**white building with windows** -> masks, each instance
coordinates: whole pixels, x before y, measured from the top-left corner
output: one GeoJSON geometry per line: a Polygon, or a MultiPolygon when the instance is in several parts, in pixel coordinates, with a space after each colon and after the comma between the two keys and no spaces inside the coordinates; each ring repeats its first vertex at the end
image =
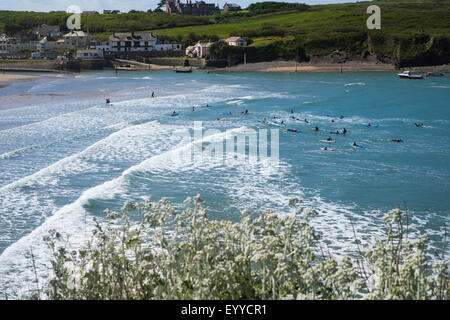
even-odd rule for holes
{"type": "Polygon", "coordinates": [[[236,46],[243,47],[247,46],[247,41],[244,39],[240,37],[231,37],[223,40],[230,46],[236,46]]]}
{"type": "Polygon", "coordinates": [[[103,42],[95,40],[92,40],[90,44],[90,49],[96,49],[101,50],[104,52],[110,52],[111,50],[111,43],[107,41],[108,42],[103,42]]]}
{"type": "Polygon", "coordinates": [[[84,50],[77,50],[76,57],[76,58],[83,59],[99,59],[104,57],[103,50],[97,49],[86,49],[84,50]]]}
{"type": "Polygon", "coordinates": [[[115,33],[109,37],[109,41],[104,43],[100,43],[92,44],[90,48],[103,49],[104,51],[119,52],[135,52],[158,51],[182,50],[181,44],[172,44],[160,43],[157,38],[153,33],[115,33]]]}

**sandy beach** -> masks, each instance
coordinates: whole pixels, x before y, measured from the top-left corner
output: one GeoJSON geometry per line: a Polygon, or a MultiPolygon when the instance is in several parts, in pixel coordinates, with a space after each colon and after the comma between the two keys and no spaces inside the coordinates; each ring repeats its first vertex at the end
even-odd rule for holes
{"type": "MultiPolygon", "coordinates": [[[[214,69],[214,71],[237,72],[334,72],[365,71],[399,71],[394,65],[390,64],[365,61],[349,61],[342,63],[297,63],[294,61],[273,61],[271,62],[265,62],[242,64],[230,67],[218,69],[214,69]]],[[[420,71],[424,72],[429,71],[441,71],[445,72],[450,70],[450,65],[444,65],[442,66],[429,66],[406,68],[409,70],[420,71]]]]}
{"type": "Polygon", "coordinates": [[[8,86],[11,83],[18,81],[30,81],[35,80],[41,77],[41,76],[32,75],[14,74],[0,74],[0,88],[8,86]]]}

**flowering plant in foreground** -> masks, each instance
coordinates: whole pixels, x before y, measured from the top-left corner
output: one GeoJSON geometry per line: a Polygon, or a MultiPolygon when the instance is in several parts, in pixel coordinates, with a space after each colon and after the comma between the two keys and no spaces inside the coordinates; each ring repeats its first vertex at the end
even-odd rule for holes
{"type": "Polygon", "coordinates": [[[209,220],[201,198],[197,196],[185,200],[187,208],[178,214],[165,198],[154,204],[149,201],[137,204],[125,203],[121,213],[106,210],[107,223],[97,222],[92,237],[84,248],[70,252],[59,245],[64,243],[60,234],[53,230],[46,239],[54,253],[53,267],[54,275],[46,291],[46,298],[55,299],[361,299],[449,299],[449,261],[443,258],[433,265],[426,252],[426,236],[410,243],[403,230],[402,213],[398,208],[391,211],[383,218],[389,230],[384,240],[377,239],[371,249],[356,258],[344,256],[339,262],[329,254],[324,255],[319,237],[308,222],[318,213],[310,208],[301,207],[301,199],[292,199],[289,204],[297,209],[297,216],[280,217],[269,211],[253,219],[248,211],[243,211],[239,222],[209,220]],[[139,222],[132,218],[136,215],[140,216],[139,222]]]}

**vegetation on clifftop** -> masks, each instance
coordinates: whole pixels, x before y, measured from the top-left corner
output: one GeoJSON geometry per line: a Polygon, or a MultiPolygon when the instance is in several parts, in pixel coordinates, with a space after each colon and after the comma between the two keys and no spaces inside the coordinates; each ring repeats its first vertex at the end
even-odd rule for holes
{"type": "Polygon", "coordinates": [[[444,258],[445,246],[442,251],[442,256],[430,259],[426,236],[421,236],[413,241],[408,233],[407,218],[400,209],[391,210],[383,219],[387,234],[370,245],[360,243],[355,239],[355,256],[336,259],[329,252],[325,243],[309,224],[317,212],[301,205],[301,199],[291,199],[289,205],[296,209],[296,215],[281,217],[269,211],[253,219],[248,211],[243,211],[239,222],[209,220],[202,200],[198,196],[185,200],[186,209],[177,213],[166,199],[155,203],[125,204],[121,213],[106,210],[107,221],[97,221],[96,227],[87,245],[79,250],[69,250],[70,241],[54,230],[46,239],[54,253],[53,268],[54,276],[45,290],[38,289],[37,298],[64,299],[342,299],[428,299],[449,300],[449,261],[444,258]]]}
{"type": "MultiPolygon", "coordinates": [[[[248,50],[247,61],[262,59],[269,60],[274,58],[295,59],[299,56],[291,49],[300,43],[307,57],[316,56],[327,56],[336,52],[343,52],[351,58],[366,58],[371,56],[382,62],[394,63],[398,66],[441,64],[450,63],[450,1],[385,1],[307,6],[302,4],[267,2],[251,4],[247,10],[203,17],[184,15],[170,15],[160,12],[132,12],[125,14],[112,14],[100,15],[92,14],[82,15],[82,29],[90,31],[95,39],[105,42],[112,32],[125,31],[137,31],[154,32],[162,40],[181,43],[185,46],[194,44],[198,40],[215,40],[232,36],[241,36],[256,40],[248,50]],[[381,9],[381,30],[368,30],[366,24],[368,16],[365,9],[372,4],[377,4],[381,9]],[[266,52],[267,56],[253,57],[260,52],[266,52]]],[[[44,13],[0,11],[0,31],[30,31],[33,26],[42,23],[59,25],[64,30],[67,13],[61,12],[44,13]]],[[[229,60],[238,62],[231,53],[229,60]]],[[[215,52],[216,57],[222,55],[215,52]]]]}

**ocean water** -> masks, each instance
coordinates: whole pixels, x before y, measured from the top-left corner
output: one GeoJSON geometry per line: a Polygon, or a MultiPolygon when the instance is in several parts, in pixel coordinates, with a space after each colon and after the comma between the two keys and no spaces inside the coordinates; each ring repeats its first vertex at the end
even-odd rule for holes
{"type": "Polygon", "coordinates": [[[168,71],[114,73],[103,71],[45,77],[36,81],[15,83],[0,90],[0,294],[18,297],[29,294],[36,286],[30,253],[34,256],[40,285],[49,277],[49,252],[41,238],[52,228],[68,235],[76,247],[86,238],[94,216],[103,217],[104,208],[119,209],[125,201],[157,200],[165,196],[179,209],[185,197],[199,194],[206,200],[210,218],[238,221],[240,209],[249,208],[255,215],[270,208],[281,215],[294,214],[287,204],[289,198],[298,197],[321,214],[312,222],[336,255],[355,251],[352,221],[358,238],[370,242],[384,230],[381,218],[389,210],[399,205],[408,207],[410,233],[429,232],[434,248],[441,249],[444,225],[449,224],[450,204],[450,80],[449,76],[418,81],[398,79],[394,72],[307,73],[205,73],[178,74],[168,71]],[[276,163],[262,157],[253,162],[241,155],[224,161],[220,158],[179,158],[180,151],[207,150],[212,144],[223,141],[228,129],[237,137],[237,149],[246,152],[254,146],[239,139],[255,131],[260,139],[265,128],[269,131],[269,139],[278,137],[278,159],[276,163]],[[257,120],[276,117],[287,122],[286,126],[262,126],[257,120]],[[189,141],[195,122],[203,127],[203,141],[189,141]],[[348,131],[346,136],[328,134],[345,127],[348,131]],[[331,136],[337,143],[329,144],[318,142],[331,136]],[[364,147],[356,150],[350,146],[355,141],[364,147]],[[111,107],[103,103],[108,96],[112,102],[111,107]],[[288,132],[287,128],[298,129],[303,133],[288,132]],[[369,122],[379,126],[370,128],[363,126],[369,122]],[[288,119],[291,115],[309,122],[288,119]],[[415,127],[414,122],[426,124],[423,128],[415,127]],[[401,143],[391,142],[390,139],[403,139],[401,143]],[[245,109],[250,110],[248,115],[240,114],[245,109]],[[325,146],[336,151],[322,151],[325,146]],[[178,117],[170,116],[175,109],[178,117]],[[318,133],[310,129],[319,126],[318,133]],[[157,97],[150,98],[153,90],[157,97]]]}

